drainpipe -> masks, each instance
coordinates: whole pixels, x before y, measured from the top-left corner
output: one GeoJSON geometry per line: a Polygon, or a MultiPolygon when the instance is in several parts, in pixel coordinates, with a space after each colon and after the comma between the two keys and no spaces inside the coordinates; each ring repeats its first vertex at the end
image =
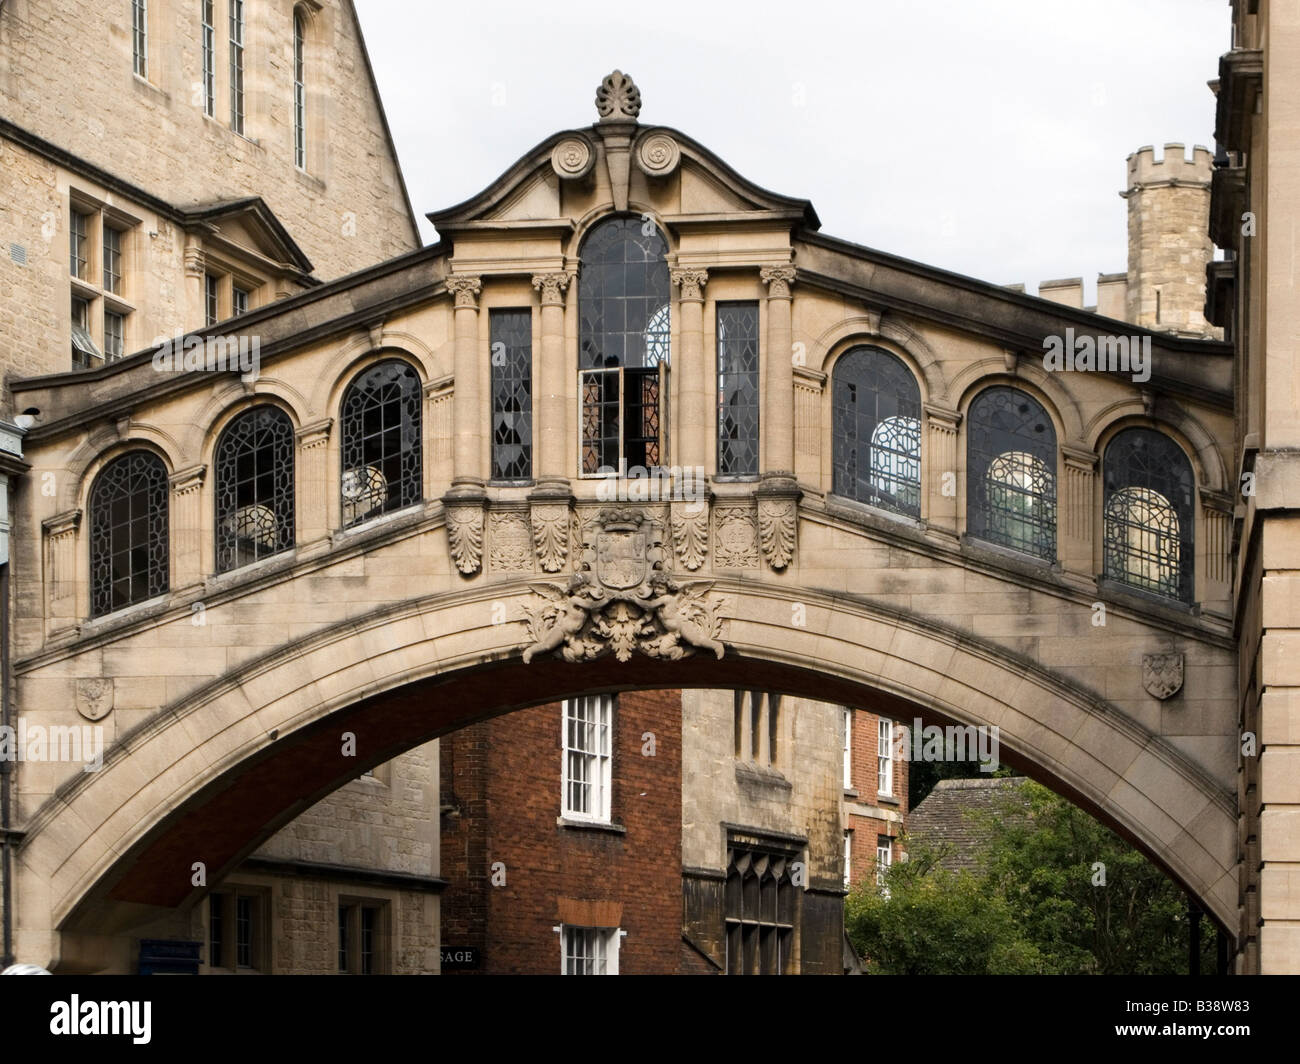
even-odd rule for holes
{"type": "MultiPolygon", "coordinates": [[[[22,459],[22,437],[34,419],[27,415],[20,415],[24,423],[14,424],[0,419],[0,726],[12,729],[10,651],[10,566],[9,535],[11,524],[10,494],[13,482],[30,468],[22,459]]],[[[0,757],[0,904],[3,908],[3,925],[0,934],[0,970],[14,963],[13,942],[12,848],[22,834],[12,830],[11,791],[13,773],[16,762],[0,757]]],[[[6,730],[3,734],[13,737],[13,730],[6,730]]]]}

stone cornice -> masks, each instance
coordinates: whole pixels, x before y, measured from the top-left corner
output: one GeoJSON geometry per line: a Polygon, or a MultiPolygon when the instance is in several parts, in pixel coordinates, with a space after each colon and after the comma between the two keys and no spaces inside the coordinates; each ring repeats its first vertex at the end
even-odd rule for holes
{"type": "Polygon", "coordinates": [[[305,450],[314,448],[324,444],[328,440],[333,421],[332,417],[325,418],[305,425],[296,430],[295,436],[299,447],[305,450]]]}
{"type": "Polygon", "coordinates": [[[49,538],[55,538],[76,532],[80,524],[82,513],[81,509],[73,509],[42,520],[42,529],[49,538]]]}
{"type": "Polygon", "coordinates": [[[179,496],[187,495],[198,490],[202,485],[206,471],[206,464],[201,463],[178,471],[169,477],[169,486],[172,494],[179,496]]]}

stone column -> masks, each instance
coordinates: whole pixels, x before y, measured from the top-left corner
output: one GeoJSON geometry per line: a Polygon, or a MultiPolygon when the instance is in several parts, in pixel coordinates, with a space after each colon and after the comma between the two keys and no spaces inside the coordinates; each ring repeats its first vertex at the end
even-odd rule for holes
{"type": "Polygon", "coordinates": [[[569,483],[566,473],[571,442],[564,431],[570,382],[566,381],[564,339],[565,315],[565,293],[571,281],[570,274],[562,272],[533,275],[532,284],[540,292],[541,312],[541,337],[540,370],[534,378],[536,390],[534,400],[535,425],[539,442],[535,473],[539,492],[569,494],[569,483]]]}
{"type": "Polygon", "coordinates": [[[1058,494],[1059,559],[1064,570],[1091,582],[1097,574],[1094,542],[1094,529],[1098,516],[1095,501],[1095,483],[1099,457],[1095,452],[1063,445],[1062,450],[1065,481],[1058,494]]]}
{"type": "Polygon", "coordinates": [[[200,464],[175,472],[169,479],[171,497],[170,532],[172,548],[171,571],[171,591],[182,591],[202,585],[204,581],[204,570],[202,558],[203,523],[202,488],[207,466],[200,464]]]}
{"type": "Polygon", "coordinates": [[[206,265],[205,254],[196,234],[186,232],[184,252],[184,297],[182,305],[182,320],[179,326],[185,331],[192,331],[204,328],[206,324],[206,290],[205,279],[206,265]]]}
{"type": "Polygon", "coordinates": [[[766,390],[762,413],[762,447],[764,475],[793,479],[795,467],[793,445],[793,363],[791,309],[792,298],[790,289],[796,278],[796,271],[793,265],[762,267],[759,277],[768,285],[766,349],[764,353],[766,364],[764,383],[766,390]]]}
{"type": "Polygon", "coordinates": [[[485,479],[483,467],[483,443],[488,423],[487,411],[480,399],[478,353],[479,347],[478,296],[482,288],[481,277],[462,275],[449,277],[445,284],[455,299],[453,423],[454,429],[452,486],[443,499],[449,550],[453,563],[462,575],[471,576],[480,571],[484,536],[485,479]]]}
{"type": "Polygon", "coordinates": [[[327,418],[298,428],[296,435],[298,450],[298,543],[304,546],[326,537],[334,526],[331,511],[331,488],[342,489],[338,477],[330,475],[327,446],[333,418],[327,418]]]}
{"type": "Polygon", "coordinates": [[[479,340],[478,297],[483,285],[479,276],[451,276],[446,281],[447,290],[454,294],[454,382],[453,419],[455,431],[452,494],[467,488],[472,493],[482,489],[484,480],[480,457],[482,436],[485,430],[485,413],[480,400],[478,353],[479,340]]]}
{"type": "Polygon", "coordinates": [[[673,461],[683,469],[695,470],[705,467],[707,456],[706,429],[707,419],[708,371],[705,362],[703,328],[703,289],[707,282],[707,270],[694,268],[679,268],[671,271],[671,282],[679,287],[681,354],[679,361],[681,411],[678,419],[680,448],[673,461]]]}
{"type": "Polygon", "coordinates": [[[924,407],[928,429],[928,446],[925,450],[928,464],[928,488],[927,495],[928,511],[925,515],[928,527],[956,540],[958,534],[959,521],[958,506],[958,429],[962,416],[959,412],[927,402],[924,407]]]}
{"type": "Polygon", "coordinates": [[[65,512],[44,520],[42,526],[46,541],[46,567],[48,595],[47,630],[52,635],[62,630],[77,627],[77,584],[76,563],[78,531],[83,511],[78,509],[65,512]]]}

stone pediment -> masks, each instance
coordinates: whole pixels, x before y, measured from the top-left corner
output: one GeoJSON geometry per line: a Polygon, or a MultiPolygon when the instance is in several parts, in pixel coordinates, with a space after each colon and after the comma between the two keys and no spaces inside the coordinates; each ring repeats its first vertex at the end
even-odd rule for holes
{"type": "Polygon", "coordinates": [[[784,222],[815,231],[821,225],[809,200],[772,193],[738,174],[707,148],[673,128],[640,124],[640,95],[631,79],[616,71],[601,84],[596,105],[602,118],[588,127],[555,133],[521,157],[509,170],[479,194],[453,207],[426,215],[443,236],[526,222],[533,226],[548,221],[566,227],[600,207],[628,210],[654,201],[669,224],[731,220],[747,214],[772,222],[784,222]],[[621,103],[623,92],[635,105],[621,103]]]}
{"type": "Polygon", "coordinates": [[[201,205],[182,209],[182,214],[187,226],[201,229],[238,250],[249,253],[279,265],[308,274],[312,271],[312,264],[260,196],[201,205]]]}

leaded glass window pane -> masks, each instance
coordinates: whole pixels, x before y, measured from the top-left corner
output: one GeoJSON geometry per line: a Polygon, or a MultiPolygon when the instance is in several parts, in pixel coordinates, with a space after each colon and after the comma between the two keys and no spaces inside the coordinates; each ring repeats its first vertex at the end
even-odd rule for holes
{"type": "Polygon", "coordinates": [[[216,450],[217,570],[221,573],[292,548],[294,544],[294,432],[288,416],[277,408],[262,405],[237,417],[223,433],[216,450]]]}
{"type": "Polygon", "coordinates": [[[164,464],[157,456],[145,451],[134,451],[109,463],[96,479],[89,498],[90,536],[91,617],[97,617],[165,593],[169,587],[168,480],[164,464]]]}
{"type": "Polygon", "coordinates": [[[214,0],[201,0],[201,33],[203,101],[204,113],[210,117],[214,116],[215,110],[215,39],[214,0]]]}
{"type": "Polygon", "coordinates": [[[920,391],[914,376],[898,358],[878,348],[857,346],[844,354],[836,363],[833,379],[833,493],[915,517],[920,517],[920,391]]]}
{"type": "Polygon", "coordinates": [[[725,969],[727,974],[793,974],[794,927],[798,902],[792,874],[797,854],[734,844],[729,847],[727,874],[724,889],[724,936],[726,947],[725,969]]]}
{"type": "Polygon", "coordinates": [[[717,466],[719,475],[757,475],[759,459],[759,310],[757,302],[729,302],[717,304],[718,420],[717,466]]]}
{"type": "Polygon", "coordinates": [[[492,397],[492,477],[499,480],[528,480],[532,474],[533,427],[532,422],[532,317],[529,309],[517,310],[492,310],[490,314],[492,397]]]}
{"type": "Polygon", "coordinates": [[[346,528],[382,514],[403,508],[422,499],[421,390],[418,374],[407,362],[391,359],[368,368],[356,378],[345,393],[341,409],[342,437],[342,469],[341,484],[343,524],[346,528]]]}
{"type": "Polygon", "coordinates": [[[670,286],[666,241],[656,227],[638,217],[614,217],[595,227],[582,245],[579,281],[580,357],[582,409],[581,469],[586,475],[662,465],[663,370],[670,362],[670,286]]]}
{"type": "Polygon", "coordinates": [[[971,405],[968,422],[968,530],[971,536],[1049,560],[1056,557],[1056,445],[1054,429],[1042,405],[1025,393],[1009,387],[992,387],[981,393],[971,405]]]}
{"type": "Polygon", "coordinates": [[[306,168],[305,95],[304,56],[305,37],[302,14],[295,13],[293,45],[294,53],[294,135],[295,163],[298,168],[306,168]]]}
{"type": "Polygon", "coordinates": [[[230,0],[229,19],[229,72],[231,115],[230,124],[232,130],[242,135],[244,131],[245,105],[244,80],[244,0],[230,0]]]}
{"type": "Polygon", "coordinates": [[[1185,453],[1171,438],[1153,430],[1136,428],[1119,432],[1106,448],[1104,460],[1104,576],[1147,592],[1187,601],[1193,600],[1194,549],[1193,532],[1194,475],[1185,453]]]}

